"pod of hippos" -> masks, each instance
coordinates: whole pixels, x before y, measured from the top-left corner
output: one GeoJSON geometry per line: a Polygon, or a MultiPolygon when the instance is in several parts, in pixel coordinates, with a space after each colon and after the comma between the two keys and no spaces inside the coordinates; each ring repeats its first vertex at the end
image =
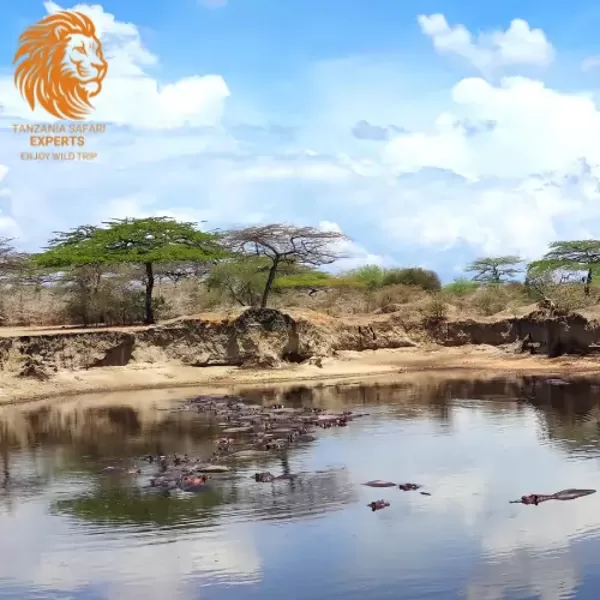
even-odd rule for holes
{"type": "MultiPolygon", "coordinates": [[[[337,413],[328,413],[322,409],[313,407],[287,408],[281,404],[266,405],[250,404],[243,397],[231,395],[227,396],[199,396],[188,400],[175,410],[187,410],[202,414],[219,426],[224,437],[216,439],[214,452],[206,458],[191,458],[186,455],[169,457],[159,450],[157,455],[147,455],[145,462],[157,466],[157,472],[151,475],[144,489],[168,494],[172,492],[199,492],[208,488],[211,477],[228,476],[232,469],[223,462],[247,460],[276,455],[286,451],[294,444],[314,442],[317,438],[311,433],[317,428],[325,429],[347,426],[355,419],[368,414],[349,411],[337,413]]],[[[509,502],[527,505],[536,505],[549,500],[571,500],[595,493],[594,489],[566,489],[549,495],[541,494],[530,494],[509,502]]],[[[396,483],[384,480],[369,480],[362,485],[374,488],[397,488],[403,491],[417,491],[426,497],[432,494],[421,490],[422,486],[415,483],[396,483]]],[[[294,481],[300,474],[284,474],[276,476],[267,471],[255,473],[252,477],[257,483],[274,483],[278,481],[294,481]]],[[[391,506],[386,499],[378,499],[367,505],[373,512],[391,506]]],[[[127,470],[107,466],[104,471],[125,471],[128,475],[142,476],[142,469],[138,467],[127,470]]]]}

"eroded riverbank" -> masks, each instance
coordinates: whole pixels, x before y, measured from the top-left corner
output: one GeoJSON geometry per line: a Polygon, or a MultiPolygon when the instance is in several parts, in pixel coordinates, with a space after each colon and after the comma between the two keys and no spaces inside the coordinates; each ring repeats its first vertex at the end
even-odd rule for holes
{"type": "Polygon", "coordinates": [[[183,319],[157,326],[132,328],[125,330],[43,331],[0,337],[0,404],[73,394],[158,388],[298,381],[361,379],[407,372],[441,370],[537,373],[589,373],[599,370],[600,360],[594,352],[600,337],[600,327],[580,315],[552,318],[536,313],[525,317],[485,321],[409,322],[394,315],[379,315],[369,320],[335,319],[314,313],[289,314],[267,309],[252,310],[226,317],[183,319]]]}
{"type": "Polygon", "coordinates": [[[340,352],[336,358],[323,359],[320,367],[310,364],[289,365],[275,369],[246,369],[238,367],[212,367],[198,368],[166,363],[159,363],[78,371],[59,371],[48,381],[32,379],[4,377],[0,381],[0,404],[12,404],[59,397],[143,390],[162,390],[172,388],[175,394],[186,388],[211,388],[227,390],[241,386],[279,385],[289,383],[323,383],[355,381],[390,380],[407,375],[422,373],[446,377],[454,371],[463,375],[488,377],[513,374],[580,375],[596,376],[599,366],[596,358],[564,358],[548,359],[537,356],[514,356],[496,348],[479,346],[427,350],[417,349],[340,352]]]}

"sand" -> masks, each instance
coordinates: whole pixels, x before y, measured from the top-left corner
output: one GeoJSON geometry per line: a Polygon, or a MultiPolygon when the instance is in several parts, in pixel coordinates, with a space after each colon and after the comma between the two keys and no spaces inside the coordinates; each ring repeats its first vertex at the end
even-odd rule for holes
{"type": "Polygon", "coordinates": [[[302,364],[267,370],[244,369],[237,367],[188,367],[170,363],[132,364],[122,367],[106,367],[80,371],[64,371],[56,373],[51,380],[41,381],[3,376],[0,382],[0,404],[11,404],[43,399],[86,394],[174,388],[212,387],[222,389],[229,389],[244,385],[266,385],[311,382],[342,382],[389,378],[407,373],[432,372],[454,375],[459,373],[463,376],[534,374],[556,375],[593,374],[598,372],[599,363],[596,357],[563,357],[551,359],[541,356],[515,355],[491,346],[465,346],[458,348],[440,348],[429,350],[418,348],[353,352],[341,352],[337,357],[324,360],[321,366],[302,364]]]}

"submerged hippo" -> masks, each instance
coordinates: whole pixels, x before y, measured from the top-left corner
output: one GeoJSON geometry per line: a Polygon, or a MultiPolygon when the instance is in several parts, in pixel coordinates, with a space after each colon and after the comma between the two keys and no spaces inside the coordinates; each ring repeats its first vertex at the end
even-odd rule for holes
{"type": "Polygon", "coordinates": [[[195,471],[199,473],[227,473],[231,470],[229,467],[221,465],[204,464],[196,467],[195,471]]]}
{"type": "Polygon", "coordinates": [[[207,481],[210,477],[206,475],[203,475],[199,477],[195,476],[187,476],[183,477],[179,484],[179,488],[183,491],[188,492],[196,492],[201,490],[205,488],[207,481]]]}
{"type": "Polygon", "coordinates": [[[539,503],[550,500],[559,500],[563,501],[567,500],[571,500],[592,494],[596,492],[596,490],[590,489],[574,489],[569,489],[563,490],[551,495],[535,494],[526,495],[522,496],[520,500],[510,501],[510,503],[518,503],[528,505],[539,505],[539,503]]]}
{"type": "Polygon", "coordinates": [[[381,480],[371,480],[362,484],[369,487],[384,488],[390,487],[394,487],[397,485],[394,483],[389,481],[381,480]]]}
{"type": "Polygon", "coordinates": [[[275,477],[272,473],[268,472],[258,472],[253,475],[256,482],[263,482],[261,483],[272,482],[278,480],[287,480],[291,481],[297,478],[299,476],[296,474],[283,474],[275,477]]]}
{"type": "Polygon", "coordinates": [[[374,501],[366,505],[372,509],[372,511],[380,510],[391,505],[390,504],[387,500],[379,499],[381,500],[374,501]]]}
{"type": "Polygon", "coordinates": [[[399,484],[399,489],[405,491],[413,491],[421,488],[422,486],[418,484],[412,483],[402,483],[404,484],[399,484]]]}

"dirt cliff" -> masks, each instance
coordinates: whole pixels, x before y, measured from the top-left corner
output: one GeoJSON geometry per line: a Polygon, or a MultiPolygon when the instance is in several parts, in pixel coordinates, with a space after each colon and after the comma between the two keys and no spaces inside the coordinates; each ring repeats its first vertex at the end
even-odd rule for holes
{"type": "Polygon", "coordinates": [[[532,313],[524,317],[495,320],[447,320],[408,322],[397,313],[343,320],[309,312],[300,313],[252,308],[240,314],[222,318],[185,318],[151,327],[116,330],[80,330],[76,332],[42,333],[0,338],[0,366],[4,373],[47,380],[55,372],[64,370],[75,371],[104,367],[169,361],[188,366],[210,366],[275,367],[285,362],[297,363],[318,360],[342,350],[356,351],[410,347],[424,343],[452,346],[479,344],[506,346],[508,350],[555,356],[563,354],[588,354],[600,340],[600,325],[577,314],[550,318],[541,312],[532,313]]]}

